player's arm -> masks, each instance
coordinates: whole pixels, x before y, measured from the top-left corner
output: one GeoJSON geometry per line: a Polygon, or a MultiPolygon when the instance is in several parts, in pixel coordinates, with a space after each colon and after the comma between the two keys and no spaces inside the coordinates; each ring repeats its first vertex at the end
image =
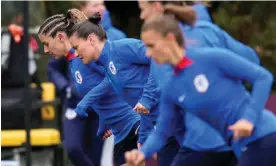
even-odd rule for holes
{"type": "Polygon", "coordinates": [[[213,53],[209,52],[208,56],[205,58],[210,58],[209,60],[213,62],[216,67],[226,75],[233,78],[246,81],[252,84],[251,100],[250,105],[246,111],[242,118],[249,120],[254,126],[260,116],[262,110],[264,109],[266,101],[267,101],[271,91],[271,87],[273,82],[273,75],[266,69],[258,65],[244,59],[232,52],[222,49],[218,49],[218,51],[213,53]]]}
{"type": "Polygon", "coordinates": [[[139,135],[137,143],[144,144],[145,141],[147,137],[151,132],[154,128],[154,126],[153,122],[150,118],[149,115],[141,114],[140,125],[140,126],[138,134],[139,135]]]}
{"type": "Polygon", "coordinates": [[[148,77],[147,83],[145,84],[143,94],[139,101],[139,103],[140,103],[144,106],[149,110],[150,110],[159,102],[161,93],[160,92],[160,88],[156,79],[153,77],[152,70],[153,65],[150,62],[150,73],[148,77]]]}
{"type": "Polygon", "coordinates": [[[238,55],[254,63],[259,64],[260,64],[260,60],[258,55],[257,54],[255,50],[248,46],[240,42],[232,37],[227,33],[224,30],[220,29],[220,35],[225,44],[226,48],[232,51],[238,55]]]}
{"type": "Polygon", "coordinates": [[[78,104],[75,110],[79,115],[87,117],[88,115],[85,111],[87,108],[97,102],[111,90],[112,90],[112,87],[109,82],[107,77],[105,77],[103,81],[98,85],[89,91],[84,97],[78,104]]]}
{"type": "MultiPolygon", "coordinates": [[[[146,48],[144,44],[141,40],[136,40],[130,45],[124,46],[124,48],[120,48],[121,51],[123,51],[122,54],[127,55],[122,57],[124,61],[128,62],[126,63],[131,63],[139,65],[146,65],[150,66],[150,72],[151,70],[151,63],[152,63],[150,58],[146,56],[146,48]]],[[[144,88],[144,92],[139,102],[141,104],[149,110],[155,106],[159,101],[160,97],[160,89],[157,82],[153,77],[151,71],[148,77],[148,80],[144,88]]]]}

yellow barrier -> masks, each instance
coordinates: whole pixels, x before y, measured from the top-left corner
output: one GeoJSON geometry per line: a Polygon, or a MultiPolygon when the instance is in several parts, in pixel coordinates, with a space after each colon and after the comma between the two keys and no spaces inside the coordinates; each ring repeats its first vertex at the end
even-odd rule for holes
{"type": "MultiPolygon", "coordinates": [[[[30,133],[31,137],[31,145],[34,146],[47,146],[58,145],[60,142],[60,134],[58,130],[54,129],[32,129],[30,133]]],[[[1,146],[4,147],[18,147],[25,143],[26,139],[26,131],[24,130],[4,130],[2,131],[1,132],[1,146]]]]}
{"type": "MultiPolygon", "coordinates": [[[[43,91],[42,96],[42,100],[45,101],[51,101],[55,100],[55,88],[54,84],[49,82],[46,82],[41,84],[43,91]]],[[[42,107],[41,111],[42,119],[45,120],[53,120],[55,117],[55,113],[54,106],[52,105],[46,105],[42,107]]]]}

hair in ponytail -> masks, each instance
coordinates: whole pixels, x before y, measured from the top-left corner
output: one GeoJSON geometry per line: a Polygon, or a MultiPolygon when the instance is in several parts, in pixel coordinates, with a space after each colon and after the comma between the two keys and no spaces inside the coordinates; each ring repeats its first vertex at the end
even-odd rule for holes
{"type": "Polygon", "coordinates": [[[74,25],[72,28],[69,36],[76,34],[80,37],[85,39],[92,33],[96,35],[99,39],[100,40],[106,40],[107,38],[106,33],[102,26],[99,24],[101,20],[101,16],[99,12],[98,12],[96,13],[95,13],[90,17],[86,21],[80,22],[74,25]]]}
{"type": "Polygon", "coordinates": [[[191,26],[193,26],[196,21],[196,13],[192,7],[188,6],[181,6],[170,4],[166,4],[165,6],[164,4],[165,14],[173,14],[176,18],[178,20],[182,23],[191,26]]]}
{"type": "Polygon", "coordinates": [[[182,23],[191,26],[193,26],[196,20],[196,13],[192,7],[184,5],[185,2],[181,1],[166,1],[154,0],[150,0],[149,3],[161,3],[161,4],[164,8],[164,13],[168,15],[174,15],[176,19],[180,21],[182,23]]]}

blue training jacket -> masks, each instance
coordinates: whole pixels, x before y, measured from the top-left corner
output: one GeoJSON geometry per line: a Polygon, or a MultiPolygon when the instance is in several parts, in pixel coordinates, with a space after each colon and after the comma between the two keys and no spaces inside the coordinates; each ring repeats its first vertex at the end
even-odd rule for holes
{"type": "MultiPolygon", "coordinates": [[[[79,95],[74,86],[74,84],[71,76],[71,72],[69,67],[67,67],[67,63],[65,58],[57,59],[53,57],[51,57],[47,67],[48,72],[49,80],[54,83],[58,91],[61,95],[62,100],[64,100],[66,105],[71,108],[75,108],[82,98],[79,95]],[[72,92],[71,98],[67,99],[66,98],[65,96],[67,87],[70,87],[72,92]]],[[[102,19],[101,24],[106,31],[108,40],[112,41],[115,40],[121,39],[126,37],[126,36],[123,32],[116,28],[112,26],[111,18],[110,17],[109,12],[107,9],[104,13],[103,21],[102,19]]]]}
{"type": "MultiPolygon", "coordinates": [[[[134,111],[132,109],[125,101],[118,96],[112,88],[111,88],[106,91],[100,91],[97,93],[98,101],[94,103],[90,106],[99,116],[100,121],[105,125],[99,126],[98,135],[99,135],[108,129],[111,129],[115,139],[115,144],[123,140],[129,133],[133,127],[135,123],[140,120],[140,116],[134,111]]],[[[87,92],[101,84],[103,82],[109,84],[109,82],[104,79],[105,75],[104,74],[104,70],[102,67],[92,63],[88,65],[84,65],[81,59],[77,58],[70,58],[69,62],[73,79],[76,87],[82,96],[86,95],[87,92]]]]}
{"type": "MultiPolygon", "coordinates": [[[[228,49],[236,53],[236,55],[241,56],[246,59],[255,63],[259,64],[260,62],[259,58],[255,51],[251,48],[234,39],[224,31],[214,24],[210,22],[204,21],[197,21],[197,22],[194,28],[179,23],[181,29],[184,34],[185,42],[185,46],[188,48],[211,47],[215,47],[228,49]]],[[[184,133],[184,128],[182,131],[178,129],[178,135],[173,134],[178,138],[183,138],[184,141],[177,139],[183,147],[187,147],[194,150],[201,151],[226,151],[230,150],[230,147],[226,145],[224,141],[220,135],[214,129],[194,115],[187,113],[186,118],[186,128],[188,128],[186,133],[186,137],[181,137],[180,133],[184,133]]],[[[173,75],[172,68],[168,65],[154,65],[159,67],[159,73],[161,70],[163,74],[173,75]]],[[[158,77],[157,79],[165,84],[166,80],[167,77],[159,76],[158,72],[154,76],[158,77]]],[[[178,119],[181,115],[177,116],[178,119]]]]}
{"type": "Polygon", "coordinates": [[[232,37],[227,33],[216,25],[210,22],[206,21],[197,21],[194,27],[186,26],[188,25],[179,24],[180,28],[181,28],[182,32],[184,32],[185,43],[185,47],[187,48],[198,47],[215,47],[224,48],[228,49],[237,54],[257,64],[261,64],[258,56],[255,51],[250,47],[238,41],[232,37]]]}
{"type": "MultiPolygon", "coordinates": [[[[234,39],[224,31],[217,26],[211,23],[204,21],[198,22],[194,28],[193,28],[180,24],[181,29],[184,34],[185,39],[186,47],[190,48],[209,47],[219,47],[228,49],[238,54],[235,55],[241,56],[255,63],[259,64],[259,59],[255,51],[251,48],[245,45],[234,39]]],[[[184,122],[181,123],[181,115],[178,110],[178,116],[176,116],[178,124],[175,125],[177,132],[172,134],[175,136],[182,147],[187,147],[194,150],[199,151],[227,151],[231,149],[229,146],[228,147],[220,134],[207,124],[194,115],[187,113],[186,118],[186,127],[187,129],[185,138],[183,136],[185,131],[183,126],[184,122]]],[[[158,81],[161,88],[166,84],[167,78],[171,76],[173,72],[170,65],[158,65],[154,63],[153,74],[158,81]],[[161,75],[158,73],[164,73],[161,75]]]]}
{"type": "MultiPolygon", "coordinates": [[[[151,60],[146,56],[145,47],[142,41],[134,39],[128,39],[117,40],[112,42],[107,40],[102,51],[97,63],[101,65],[105,68],[107,78],[112,85],[116,92],[123,98],[133,107],[139,102],[149,110],[150,110],[150,115],[141,115],[141,120],[139,134],[139,138],[138,142],[143,143],[147,136],[151,131],[154,127],[156,120],[158,112],[157,108],[158,106],[160,95],[160,90],[156,81],[152,76],[150,72],[151,68],[151,60]]],[[[89,92],[78,105],[77,109],[81,110],[85,110],[89,105],[94,103],[96,99],[95,91],[105,91],[98,89],[94,89],[89,92]]],[[[104,89],[104,86],[99,87],[104,89]]],[[[109,87],[105,87],[106,89],[109,87]]]]}
{"type": "MultiPolygon", "coordinates": [[[[227,146],[221,135],[212,127],[208,124],[196,116],[188,112],[182,112],[181,108],[177,107],[175,113],[176,114],[175,119],[170,123],[174,123],[174,129],[171,134],[174,135],[181,147],[188,148],[193,150],[202,152],[203,151],[227,151],[231,150],[231,147],[227,146]],[[183,120],[185,116],[185,121],[183,120]]],[[[152,72],[154,76],[158,82],[161,89],[163,90],[166,85],[167,85],[169,78],[173,76],[173,68],[169,65],[160,65],[153,62],[152,72]]]]}
{"type": "Polygon", "coordinates": [[[183,111],[188,111],[198,116],[220,132],[226,142],[231,144],[237,155],[242,151],[247,144],[272,133],[276,132],[276,117],[270,112],[264,109],[265,104],[269,96],[273,79],[272,74],[265,69],[241,57],[230,51],[218,48],[203,48],[199,49],[188,49],[185,55],[189,58],[184,58],[183,61],[190,61],[189,65],[184,66],[179,73],[171,77],[171,79],[164,90],[161,101],[160,110],[162,113],[159,117],[156,129],[149,137],[144,144],[141,149],[145,154],[147,158],[151,157],[153,153],[163,145],[171,131],[173,126],[169,122],[176,116],[174,106],[181,107],[183,111]],[[240,119],[246,119],[253,123],[255,127],[252,136],[235,141],[232,141],[233,132],[227,128],[240,119]],[[242,83],[243,80],[253,84],[253,89],[251,94],[249,94],[242,83]]]}

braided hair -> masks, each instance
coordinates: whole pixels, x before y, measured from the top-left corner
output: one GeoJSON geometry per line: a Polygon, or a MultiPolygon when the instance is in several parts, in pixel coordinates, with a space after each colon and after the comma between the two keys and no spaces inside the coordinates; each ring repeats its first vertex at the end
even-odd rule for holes
{"type": "Polygon", "coordinates": [[[39,30],[38,35],[45,35],[49,36],[54,37],[56,36],[57,32],[64,32],[67,34],[69,33],[71,29],[76,23],[87,20],[87,18],[82,12],[77,9],[71,9],[67,11],[66,15],[62,14],[57,14],[52,16],[45,20],[43,24],[41,25],[39,30]]]}

